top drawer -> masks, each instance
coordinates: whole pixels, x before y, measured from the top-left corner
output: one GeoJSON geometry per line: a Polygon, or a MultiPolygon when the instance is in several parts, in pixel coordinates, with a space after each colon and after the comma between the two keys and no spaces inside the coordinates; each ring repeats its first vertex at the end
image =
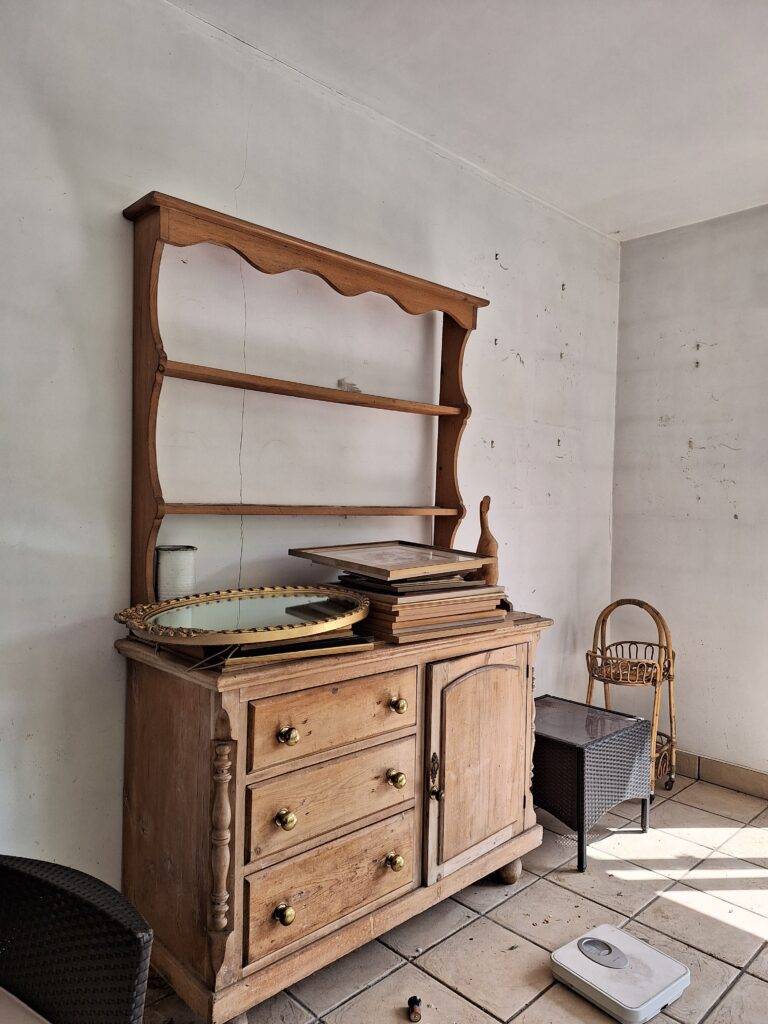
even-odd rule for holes
{"type": "Polygon", "coordinates": [[[285,763],[295,759],[415,725],[416,717],[417,669],[412,667],[256,700],[249,702],[247,768],[249,772],[285,763]],[[396,708],[391,705],[399,700],[407,703],[396,708]]]}

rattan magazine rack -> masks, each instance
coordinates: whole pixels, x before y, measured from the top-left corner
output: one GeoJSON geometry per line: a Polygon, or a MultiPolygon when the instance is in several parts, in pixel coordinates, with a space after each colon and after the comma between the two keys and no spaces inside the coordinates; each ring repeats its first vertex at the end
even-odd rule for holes
{"type": "Polygon", "coordinates": [[[664,789],[671,790],[674,785],[676,766],[675,654],[668,625],[659,611],[644,601],[629,598],[615,601],[600,612],[595,625],[592,648],[586,655],[588,674],[587,704],[592,705],[595,682],[603,683],[605,708],[611,709],[610,687],[614,685],[638,687],[653,687],[654,693],[651,733],[651,791],[655,790],[655,781],[664,779],[664,789]],[[646,612],[652,619],[657,629],[657,642],[626,640],[607,643],[608,621],[615,610],[626,606],[635,606],[646,612]],[[669,721],[669,734],[660,732],[659,725],[664,686],[668,687],[669,721]]]}

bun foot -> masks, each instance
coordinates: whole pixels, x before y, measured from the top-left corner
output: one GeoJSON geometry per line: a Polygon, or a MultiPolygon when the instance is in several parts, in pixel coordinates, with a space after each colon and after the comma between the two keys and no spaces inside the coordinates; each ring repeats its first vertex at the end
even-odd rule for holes
{"type": "Polygon", "coordinates": [[[497,876],[501,882],[507,885],[514,885],[519,881],[522,873],[522,860],[519,858],[501,867],[497,872],[497,876]]]}

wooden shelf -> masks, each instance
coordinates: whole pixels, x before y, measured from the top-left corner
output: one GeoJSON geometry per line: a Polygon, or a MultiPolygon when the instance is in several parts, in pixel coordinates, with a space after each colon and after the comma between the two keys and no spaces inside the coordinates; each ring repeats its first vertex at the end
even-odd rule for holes
{"type": "Polygon", "coordinates": [[[395,516],[406,517],[438,517],[442,516],[455,517],[461,515],[462,509],[430,506],[373,506],[351,505],[281,505],[225,503],[163,503],[159,508],[160,515],[214,515],[295,516],[330,516],[383,517],[395,516]]]}
{"type": "Polygon", "coordinates": [[[131,591],[133,604],[154,601],[155,544],[165,515],[427,517],[433,520],[433,544],[449,549],[465,512],[458,482],[458,448],[470,411],[462,381],[462,362],[467,341],[476,324],[477,310],[489,304],[487,299],[440,285],[154,191],[123,211],[134,224],[134,302],[132,527],[131,591]],[[163,384],[167,377],[298,398],[437,417],[434,506],[265,505],[261,504],[165,502],[157,462],[156,437],[158,407],[163,384]],[[271,275],[298,270],[318,276],[343,296],[372,292],[388,297],[408,314],[442,313],[439,395],[435,404],[311,385],[167,359],[160,332],[157,304],[160,267],[164,245],[183,247],[202,244],[219,245],[238,254],[257,270],[271,275]]]}
{"type": "Polygon", "coordinates": [[[333,403],[429,416],[460,416],[464,411],[462,407],[449,405],[440,405],[313,385],[183,362],[168,360],[164,368],[165,377],[188,380],[240,389],[333,403]]]}

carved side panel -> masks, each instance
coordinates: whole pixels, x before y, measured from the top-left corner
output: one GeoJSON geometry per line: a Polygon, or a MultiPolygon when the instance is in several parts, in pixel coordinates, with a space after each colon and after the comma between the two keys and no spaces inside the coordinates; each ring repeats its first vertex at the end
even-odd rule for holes
{"type": "Polygon", "coordinates": [[[459,509],[458,517],[438,517],[434,519],[433,542],[437,547],[450,548],[459,526],[467,511],[462,501],[458,480],[458,451],[462,435],[471,412],[463,387],[462,373],[464,350],[472,329],[463,327],[447,314],[443,318],[439,403],[461,407],[463,411],[460,416],[440,417],[438,427],[436,466],[435,502],[437,506],[459,509]]]}

